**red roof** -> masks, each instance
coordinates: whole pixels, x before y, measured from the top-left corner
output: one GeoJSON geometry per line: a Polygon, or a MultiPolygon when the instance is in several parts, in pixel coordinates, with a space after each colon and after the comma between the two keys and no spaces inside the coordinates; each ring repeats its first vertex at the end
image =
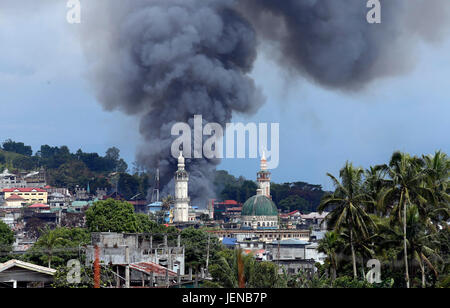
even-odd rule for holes
{"type": "Polygon", "coordinates": [[[3,189],[3,192],[45,192],[47,191],[39,188],[10,188],[8,189],[3,189]]]}
{"type": "Polygon", "coordinates": [[[216,204],[231,205],[238,205],[238,202],[234,200],[226,200],[221,202],[219,201],[214,201],[216,200],[212,201],[216,204]]]}
{"type": "Polygon", "coordinates": [[[9,201],[25,201],[25,199],[15,194],[12,194],[11,196],[4,200],[9,201]]]}
{"type": "Polygon", "coordinates": [[[127,202],[132,204],[133,205],[146,205],[149,203],[145,200],[135,200],[131,201],[127,201],[127,202]]]}
{"type": "Polygon", "coordinates": [[[169,278],[170,277],[176,277],[177,273],[162,266],[158,264],[151,262],[138,262],[140,263],[136,263],[130,264],[130,268],[149,274],[154,273],[163,276],[165,276],[167,270],[169,278]]]}
{"type": "Polygon", "coordinates": [[[37,203],[39,204],[34,204],[28,207],[31,208],[49,208],[49,205],[43,204],[41,204],[37,203]]]}
{"type": "Polygon", "coordinates": [[[239,203],[237,201],[233,200],[225,200],[224,203],[228,205],[236,205],[239,203]]]}

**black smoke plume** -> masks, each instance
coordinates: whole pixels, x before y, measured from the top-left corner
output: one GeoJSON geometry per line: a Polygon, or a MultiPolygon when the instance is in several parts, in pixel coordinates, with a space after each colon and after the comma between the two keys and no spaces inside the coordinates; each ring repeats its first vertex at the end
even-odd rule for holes
{"type": "Polygon", "coordinates": [[[448,31],[447,20],[450,7],[450,2],[443,0],[381,0],[381,24],[368,24],[366,17],[369,10],[366,0],[251,0],[239,1],[240,8],[251,20],[264,40],[273,47],[279,63],[293,74],[300,74],[309,78],[323,86],[344,90],[359,90],[378,78],[393,76],[406,72],[414,66],[414,46],[419,40],[436,41],[448,31]]]}
{"type": "MultiPolygon", "coordinates": [[[[138,153],[139,161],[152,169],[160,168],[161,184],[168,193],[173,193],[172,179],[176,166],[176,161],[170,154],[172,140],[171,129],[176,122],[192,123],[194,115],[202,115],[204,121],[224,124],[231,120],[233,112],[250,113],[256,111],[263,101],[262,95],[248,76],[256,56],[256,34],[252,26],[234,7],[234,1],[175,0],[109,1],[98,3],[94,11],[110,17],[106,20],[98,20],[96,27],[90,26],[87,34],[91,39],[87,44],[88,51],[93,47],[93,74],[99,99],[107,109],[119,109],[131,114],[137,114],[141,118],[140,131],[145,140],[145,144],[138,153]]],[[[187,161],[190,178],[190,193],[194,203],[199,202],[205,204],[206,199],[214,197],[213,176],[218,160],[195,159],[187,161]]]]}
{"type": "MultiPolygon", "coordinates": [[[[374,80],[407,72],[414,62],[413,49],[418,40],[437,41],[443,33],[450,2],[444,0],[398,0],[382,1],[382,24],[370,25],[366,20],[367,9],[365,0],[134,0],[97,0],[83,3],[83,40],[92,69],[90,73],[99,100],[108,111],[117,109],[140,117],[140,131],[145,141],[138,154],[139,161],[151,169],[160,168],[162,185],[169,194],[173,191],[171,180],[176,169],[176,160],[169,155],[172,139],[169,131],[175,122],[192,122],[194,114],[203,115],[203,121],[224,124],[231,120],[233,113],[254,113],[263,102],[263,96],[249,76],[258,51],[266,46],[275,51],[278,62],[294,75],[304,76],[323,86],[348,91],[360,90],[374,80]]],[[[218,161],[195,159],[186,161],[191,174],[190,193],[195,202],[204,202],[213,196],[213,174],[218,161]]]]}

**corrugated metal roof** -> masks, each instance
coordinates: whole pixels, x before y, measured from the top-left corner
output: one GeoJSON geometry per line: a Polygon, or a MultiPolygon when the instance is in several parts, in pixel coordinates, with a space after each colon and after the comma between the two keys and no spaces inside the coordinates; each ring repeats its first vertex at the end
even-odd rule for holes
{"type": "MultiPolygon", "coordinates": [[[[306,245],[310,244],[309,242],[296,239],[289,239],[285,240],[281,240],[280,242],[280,245],[306,245]]],[[[276,240],[271,243],[271,244],[278,245],[278,241],[276,240]]]]}
{"type": "Polygon", "coordinates": [[[168,276],[171,277],[176,277],[177,273],[171,270],[169,270],[165,267],[153,262],[138,262],[140,263],[136,263],[130,264],[130,268],[134,269],[138,271],[143,272],[147,274],[155,273],[155,274],[164,276],[166,275],[166,271],[168,271],[168,276]]]}

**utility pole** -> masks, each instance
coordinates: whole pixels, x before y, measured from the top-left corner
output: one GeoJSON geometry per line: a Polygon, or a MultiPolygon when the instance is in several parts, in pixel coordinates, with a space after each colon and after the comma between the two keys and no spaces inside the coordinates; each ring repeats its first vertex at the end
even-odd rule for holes
{"type": "Polygon", "coordinates": [[[125,270],[125,288],[130,288],[130,272],[129,261],[130,263],[129,256],[129,246],[125,246],[125,261],[126,265],[125,270]]]}
{"type": "Polygon", "coordinates": [[[279,238],[278,238],[277,255],[277,264],[279,268],[280,258],[280,243],[281,239],[279,238]]]}

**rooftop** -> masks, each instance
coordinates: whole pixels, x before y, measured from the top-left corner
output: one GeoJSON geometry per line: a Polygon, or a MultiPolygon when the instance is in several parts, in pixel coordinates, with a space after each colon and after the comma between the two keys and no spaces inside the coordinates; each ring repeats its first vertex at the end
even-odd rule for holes
{"type": "Polygon", "coordinates": [[[281,245],[307,245],[311,244],[309,242],[296,239],[289,239],[287,240],[281,240],[280,242],[276,240],[271,243],[271,244],[278,245],[278,242],[281,245]]]}
{"type": "Polygon", "coordinates": [[[56,270],[54,269],[49,268],[40,266],[30,263],[17,260],[13,259],[1,264],[0,265],[0,272],[2,272],[13,267],[18,267],[32,271],[33,271],[53,276],[56,272],[56,270]]]}
{"type": "Polygon", "coordinates": [[[3,192],[45,192],[47,191],[39,188],[5,188],[7,189],[3,189],[3,192]]]}
{"type": "Polygon", "coordinates": [[[25,199],[15,194],[12,194],[12,195],[4,200],[8,201],[25,201],[25,199]]]}
{"type": "Polygon", "coordinates": [[[153,262],[138,262],[140,263],[136,263],[130,264],[130,268],[148,274],[154,273],[163,276],[165,276],[167,270],[169,278],[170,277],[176,277],[177,273],[171,270],[169,270],[165,267],[153,262]]]}

